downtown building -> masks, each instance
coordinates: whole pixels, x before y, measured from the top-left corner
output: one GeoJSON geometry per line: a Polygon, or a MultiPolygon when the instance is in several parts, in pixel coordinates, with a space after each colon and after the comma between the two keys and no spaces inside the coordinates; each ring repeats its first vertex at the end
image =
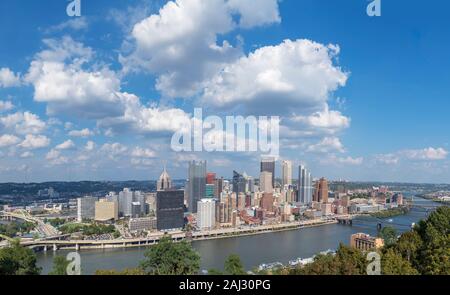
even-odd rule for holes
{"type": "Polygon", "coordinates": [[[283,160],[282,163],[282,187],[289,186],[293,185],[292,184],[292,162],[287,160],[283,160]]]}
{"type": "Polygon", "coordinates": [[[85,197],[77,199],[77,221],[81,223],[84,219],[93,220],[95,217],[95,205],[98,200],[98,198],[90,196],[85,196],[85,197]]]}
{"type": "Polygon", "coordinates": [[[328,186],[328,182],[325,178],[321,178],[321,179],[317,181],[315,185],[314,196],[313,201],[320,203],[328,203],[328,193],[329,195],[328,186]]]}
{"type": "Polygon", "coordinates": [[[159,231],[165,230],[169,230],[180,229],[184,227],[184,190],[166,190],[164,191],[158,191],[156,198],[156,210],[157,224],[156,226],[159,231]]]}
{"type": "Polygon", "coordinates": [[[216,207],[215,200],[211,199],[203,199],[198,202],[197,206],[198,210],[197,215],[197,225],[198,229],[203,230],[209,230],[214,228],[215,226],[216,216],[215,218],[216,207]]]}
{"type": "Polygon", "coordinates": [[[275,186],[275,158],[271,157],[264,157],[266,158],[262,158],[261,163],[260,171],[261,173],[266,172],[271,173],[271,185],[273,189],[275,186]]]}
{"type": "Polygon", "coordinates": [[[305,166],[301,165],[299,166],[298,187],[298,199],[297,201],[301,203],[307,205],[312,203],[313,199],[313,187],[311,173],[307,170],[305,166]]]}
{"type": "Polygon", "coordinates": [[[188,178],[187,188],[188,194],[188,205],[190,213],[197,213],[197,206],[198,202],[206,196],[206,161],[193,161],[189,163],[188,178]]]}

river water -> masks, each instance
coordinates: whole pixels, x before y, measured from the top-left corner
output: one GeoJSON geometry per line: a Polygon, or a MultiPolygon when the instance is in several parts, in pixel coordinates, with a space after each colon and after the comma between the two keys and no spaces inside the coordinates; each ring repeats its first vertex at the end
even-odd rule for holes
{"type": "MultiPolygon", "coordinates": [[[[193,241],[193,247],[201,254],[201,269],[223,269],[223,263],[230,254],[238,254],[247,269],[251,269],[263,263],[280,262],[284,264],[295,258],[308,258],[321,251],[338,248],[339,243],[349,244],[351,234],[361,232],[377,235],[377,225],[380,221],[384,226],[394,226],[400,233],[409,230],[412,224],[426,217],[428,213],[423,209],[413,208],[408,214],[380,220],[372,217],[359,217],[353,220],[353,226],[336,224],[313,227],[295,230],[262,234],[258,235],[201,241],[193,241]]],[[[115,269],[119,270],[136,267],[143,260],[146,247],[140,248],[111,249],[99,250],[86,250],[81,252],[82,274],[92,274],[99,269],[115,269]]],[[[45,274],[51,271],[54,255],[64,255],[68,252],[61,251],[55,252],[37,253],[37,265],[43,268],[41,273],[45,274]]],[[[415,204],[426,206],[439,206],[434,202],[415,197],[415,204]]]]}

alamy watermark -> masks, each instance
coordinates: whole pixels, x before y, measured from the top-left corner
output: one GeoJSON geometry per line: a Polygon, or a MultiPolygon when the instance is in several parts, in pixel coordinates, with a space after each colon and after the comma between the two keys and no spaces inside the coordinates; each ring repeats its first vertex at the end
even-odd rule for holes
{"type": "Polygon", "coordinates": [[[370,252],[367,254],[367,258],[366,258],[369,263],[367,266],[366,271],[367,275],[381,275],[381,255],[376,252],[370,252]]]}
{"type": "Polygon", "coordinates": [[[370,2],[367,7],[367,15],[371,17],[377,16],[377,17],[381,16],[381,0],[369,0],[370,2]]]}
{"type": "Polygon", "coordinates": [[[221,117],[215,116],[209,116],[203,119],[203,112],[201,108],[194,109],[194,116],[191,120],[187,122],[172,136],[171,145],[172,150],[176,152],[259,152],[273,156],[279,156],[279,124],[280,120],[278,116],[258,116],[249,116],[245,117],[241,116],[226,116],[225,123],[221,117]]]}
{"type": "Polygon", "coordinates": [[[81,275],[81,257],[79,253],[75,252],[71,252],[67,254],[66,259],[69,262],[66,268],[66,274],[69,275],[81,275]]]}
{"type": "Polygon", "coordinates": [[[80,17],[81,15],[81,0],[71,0],[69,4],[67,5],[66,12],[69,17],[76,17],[74,16],[80,17]]]}

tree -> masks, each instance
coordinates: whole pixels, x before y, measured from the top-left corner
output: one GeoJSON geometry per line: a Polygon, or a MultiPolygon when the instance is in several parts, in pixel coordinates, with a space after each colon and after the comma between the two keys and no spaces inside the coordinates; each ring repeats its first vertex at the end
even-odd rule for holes
{"type": "Polygon", "coordinates": [[[163,236],[157,245],[151,247],[144,255],[147,258],[141,263],[141,267],[147,274],[158,275],[189,275],[198,274],[200,269],[200,256],[192,247],[190,243],[183,241],[175,244],[170,236],[163,236]]]}
{"type": "Polygon", "coordinates": [[[67,268],[70,262],[63,256],[56,256],[53,261],[53,268],[51,272],[49,272],[49,275],[67,275],[67,268]]]}
{"type": "Polygon", "coordinates": [[[450,207],[443,206],[431,213],[427,220],[420,221],[414,229],[420,237],[423,243],[415,262],[414,263],[422,274],[435,275],[450,274],[450,207]]]}
{"type": "Polygon", "coordinates": [[[6,248],[0,249],[0,275],[37,275],[40,273],[41,269],[36,266],[36,256],[34,252],[30,249],[20,246],[19,241],[14,241],[10,246],[6,248]]]}
{"type": "Polygon", "coordinates": [[[395,228],[389,226],[382,228],[382,229],[379,233],[379,237],[383,238],[384,240],[385,246],[390,246],[396,243],[397,239],[397,232],[395,228]]]}
{"type": "Polygon", "coordinates": [[[226,274],[233,275],[242,275],[246,274],[244,267],[239,256],[235,254],[233,254],[229,256],[225,262],[224,269],[226,274]]]}
{"type": "Polygon", "coordinates": [[[419,251],[423,246],[423,242],[419,234],[415,231],[410,231],[402,234],[397,241],[393,248],[397,252],[402,255],[402,257],[415,266],[417,265],[413,264],[417,261],[419,255],[419,251]]]}
{"type": "Polygon", "coordinates": [[[410,263],[410,262],[405,259],[398,253],[397,253],[392,249],[388,249],[383,253],[381,261],[382,273],[384,275],[418,275],[419,273],[410,263]]]}

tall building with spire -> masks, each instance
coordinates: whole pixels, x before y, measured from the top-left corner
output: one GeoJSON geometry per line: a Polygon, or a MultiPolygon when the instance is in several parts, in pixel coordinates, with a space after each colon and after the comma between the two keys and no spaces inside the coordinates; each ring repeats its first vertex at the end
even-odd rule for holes
{"type": "Polygon", "coordinates": [[[165,166],[164,169],[157,182],[157,191],[162,191],[167,190],[172,188],[172,183],[170,175],[167,172],[165,166]]]}

